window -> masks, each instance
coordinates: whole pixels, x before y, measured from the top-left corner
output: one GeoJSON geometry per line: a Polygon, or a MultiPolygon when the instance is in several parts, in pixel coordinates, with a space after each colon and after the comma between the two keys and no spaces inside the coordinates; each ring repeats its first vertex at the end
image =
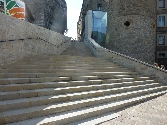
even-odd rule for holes
{"type": "Polygon", "coordinates": [[[102,4],[97,4],[98,10],[101,11],[102,11],[102,4]]]}
{"type": "Polygon", "coordinates": [[[157,15],[157,27],[167,27],[167,14],[160,14],[162,15],[157,15]]]}
{"type": "Polygon", "coordinates": [[[165,26],[165,16],[159,16],[159,26],[165,26]]]}
{"type": "Polygon", "coordinates": [[[159,57],[165,58],[165,53],[159,53],[159,57]]]}
{"type": "Polygon", "coordinates": [[[159,36],[158,39],[158,44],[161,45],[165,45],[165,36],[159,36]]]}
{"type": "Polygon", "coordinates": [[[4,4],[1,0],[0,3],[0,7],[4,5],[4,4]]]}
{"type": "Polygon", "coordinates": [[[167,0],[157,0],[157,9],[167,9],[167,0]]]}
{"type": "Polygon", "coordinates": [[[165,51],[158,51],[157,53],[157,57],[160,58],[167,58],[167,52],[165,51]]]}
{"type": "Polygon", "coordinates": [[[159,5],[158,3],[159,7],[160,8],[165,8],[165,0],[159,0],[159,5]]]}
{"type": "Polygon", "coordinates": [[[167,46],[167,34],[157,34],[157,46],[167,46]]]}

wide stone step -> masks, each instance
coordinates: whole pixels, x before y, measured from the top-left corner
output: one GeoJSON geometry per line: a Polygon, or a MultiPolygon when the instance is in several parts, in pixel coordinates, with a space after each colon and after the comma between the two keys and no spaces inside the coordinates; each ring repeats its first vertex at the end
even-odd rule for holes
{"type": "Polygon", "coordinates": [[[111,120],[122,116],[116,112],[118,111],[113,111],[108,113],[107,113],[96,116],[94,116],[90,118],[85,119],[77,122],[70,123],[67,125],[98,125],[103,124],[103,123],[111,120]]]}
{"type": "MultiPolygon", "coordinates": [[[[21,63],[20,62],[21,66],[26,66],[24,65],[31,66],[39,66],[46,65],[50,65],[54,66],[58,65],[62,66],[60,65],[74,65],[75,64],[77,66],[84,66],[82,65],[89,66],[101,66],[99,65],[103,66],[101,65],[106,66],[113,66],[117,67],[118,66],[119,68],[119,65],[117,65],[113,63],[104,63],[106,62],[96,63],[82,62],[67,62],[69,61],[62,62],[58,62],[54,61],[54,62],[49,61],[47,62],[42,61],[40,62],[37,63],[37,62],[32,63],[34,62],[25,63],[21,63]]],[[[13,64],[14,67],[18,67],[20,65],[16,64],[13,64]]],[[[10,66],[12,65],[7,65],[10,66]]]]}
{"type": "MultiPolygon", "coordinates": [[[[79,100],[88,98],[101,97],[109,95],[115,95],[115,93],[111,92],[111,89],[106,89],[108,90],[101,91],[101,90],[86,92],[66,94],[54,96],[46,96],[33,98],[27,99],[20,99],[14,100],[2,101],[0,106],[0,110],[1,112],[5,111],[12,110],[20,109],[34,107],[34,106],[51,105],[53,103],[61,103],[69,101],[79,100]]],[[[155,88],[144,89],[136,90],[135,91],[139,92],[133,95],[138,95],[151,92],[155,92],[159,90],[163,90],[166,88],[164,87],[157,87],[155,88]],[[149,91],[146,91],[147,90],[149,91]]],[[[126,92],[126,91],[122,93],[131,93],[133,91],[130,91],[126,92]]],[[[124,96],[120,97],[118,98],[127,98],[124,96]]]]}
{"type": "MultiPolygon", "coordinates": [[[[35,60],[24,61],[20,61],[20,64],[27,64],[25,65],[30,64],[37,64],[41,65],[41,61],[42,62],[45,64],[49,63],[52,64],[62,64],[60,63],[65,64],[69,64],[67,63],[72,64],[74,63],[79,64],[87,64],[94,65],[92,64],[99,65],[97,64],[109,65],[107,64],[118,66],[117,64],[110,61],[104,60],[93,60],[89,59],[91,60],[79,59],[72,59],[68,60],[70,59],[57,60],[47,59],[43,60],[33,59],[35,60]]],[[[13,65],[18,65],[17,63],[13,63],[13,65]]]]}
{"type": "MultiPolygon", "coordinates": [[[[83,65],[84,64],[80,65],[82,64],[77,64],[73,63],[75,64],[62,64],[48,65],[43,64],[41,65],[25,65],[11,66],[1,67],[1,69],[43,69],[41,68],[46,69],[56,69],[58,67],[71,66],[71,67],[75,65],[77,67],[82,69],[86,68],[85,69],[93,68],[92,69],[96,68],[94,69],[99,69],[103,67],[114,67],[111,65],[85,65],[87,64],[83,65]]],[[[124,67],[118,66],[114,66],[118,68],[122,68],[124,67]]]]}
{"type": "Polygon", "coordinates": [[[94,67],[84,67],[86,68],[82,67],[84,68],[73,66],[64,66],[60,67],[62,66],[58,67],[58,65],[56,68],[52,69],[43,69],[45,68],[37,69],[27,69],[23,68],[17,69],[0,69],[0,73],[45,73],[49,72],[47,73],[52,73],[64,71],[64,72],[67,71],[65,72],[76,71],[76,72],[83,71],[98,72],[133,72],[133,71],[126,68],[122,68],[110,67],[100,67],[94,68],[96,67],[92,68],[94,67]]]}
{"type": "Polygon", "coordinates": [[[112,76],[117,74],[120,75],[136,75],[139,73],[133,72],[122,72],[124,71],[120,72],[97,72],[80,70],[76,71],[78,70],[74,71],[76,70],[72,71],[63,71],[52,73],[0,73],[0,78],[33,78],[48,77],[64,76],[80,76],[85,75],[90,76],[88,75],[93,76],[109,76],[107,77],[112,76]]]}
{"type": "MultiPolygon", "coordinates": [[[[115,63],[104,60],[105,61],[101,60],[83,60],[79,59],[79,60],[74,59],[72,60],[43,60],[41,61],[45,64],[46,63],[47,64],[48,63],[52,64],[59,63],[65,64],[70,63],[68,64],[72,63],[73,65],[73,63],[82,64],[92,64],[90,65],[94,64],[96,65],[101,64],[105,64],[103,65],[107,64],[108,66],[108,64],[115,65],[116,67],[117,63],[116,65],[115,63]]],[[[32,61],[24,61],[26,62],[20,61],[20,64],[37,64],[38,65],[39,64],[40,66],[41,62],[40,60],[34,60],[32,61]]],[[[19,65],[16,63],[14,63],[14,65],[19,65]]]]}
{"type": "Polygon", "coordinates": [[[102,80],[98,79],[100,80],[96,80],[80,81],[75,81],[59,82],[47,82],[39,83],[19,84],[0,85],[0,92],[7,92],[16,91],[27,90],[31,90],[47,88],[54,88],[76,86],[94,85],[103,84],[111,84],[115,87],[117,87],[117,85],[121,86],[134,85],[141,85],[145,84],[154,83],[158,81],[150,80],[146,80],[136,81],[132,79],[124,81],[124,79],[108,79],[102,80]]]}
{"type": "MultiPolygon", "coordinates": [[[[42,63],[44,62],[41,63],[37,64],[39,63],[35,64],[32,63],[28,64],[23,64],[17,65],[19,64],[12,65],[15,67],[19,68],[19,66],[23,67],[26,66],[33,67],[37,66],[35,67],[48,66],[54,66],[54,67],[58,66],[62,67],[60,66],[74,66],[75,65],[77,67],[84,67],[82,66],[89,67],[96,67],[94,68],[102,66],[105,67],[118,67],[119,69],[119,67],[123,68],[123,67],[118,65],[112,64],[103,64],[105,63],[99,64],[101,63],[97,64],[93,64],[83,63],[84,64],[78,63],[42,63]]],[[[9,65],[7,68],[11,67],[9,68],[11,68],[13,67],[9,65]]],[[[1,68],[3,68],[2,66],[1,68]]]]}
{"type": "MultiPolygon", "coordinates": [[[[152,98],[163,94],[167,92],[165,91],[159,92],[151,94],[146,89],[145,91],[150,94],[148,94],[141,96],[132,97],[128,98],[119,100],[119,97],[121,97],[124,95],[128,97],[128,95],[123,94],[119,94],[111,96],[95,98],[77,101],[67,102],[69,103],[58,104],[38,107],[34,107],[30,109],[22,109],[14,111],[3,112],[4,117],[3,119],[1,115],[1,123],[6,123],[15,122],[17,123],[12,123],[9,125],[18,125],[22,124],[31,125],[37,125],[41,124],[58,125],[67,124],[73,122],[74,122],[88,118],[98,115],[99,115],[116,110],[132,104],[152,98]],[[49,119],[41,116],[49,115],[49,119]],[[21,120],[25,120],[27,121],[19,122],[21,120]],[[61,112],[64,111],[63,113],[58,113],[61,112]],[[36,117],[41,117],[39,118],[34,118],[36,117]],[[85,107],[88,106],[90,107],[85,107]]],[[[134,93],[128,94],[130,95],[134,95],[135,91],[134,93]]]]}
{"type": "Polygon", "coordinates": [[[35,57],[23,58],[22,62],[23,61],[29,61],[34,60],[32,61],[37,60],[56,60],[57,62],[57,60],[61,61],[65,61],[66,60],[67,61],[72,60],[70,61],[75,60],[81,60],[82,61],[87,60],[102,61],[104,61],[100,59],[95,57],[89,57],[75,56],[63,56],[65,55],[61,56],[63,55],[55,57],[51,56],[44,56],[40,55],[42,56],[37,55],[40,57],[35,57]]]}
{"type": "MultiPolygon", "coordinates": [[[[67,87],[72,86],[78,86],[96,84],[101,84],[102,82],[102,80],[90,80],[88,81],[71,81],[67,82],[69,81],[65,82],[49,82],[37,83],[21,84],[14,84],[4,85],[0,85],[0,91],[3,92],[17,91],[24,90],[33,90],[37,89],[50,88],[67,87]]],[[[114,82],[118,82],[118,80],[114,79],[110,81],[114,82]]]]}
{"type": "MultiPolygon", "coordinates": [[[[0,106],[0,111],[11,110],[19,108],[24,108],[39,105],[44,105],[52,103],[60,102],[61,101],[65,101],[77,99],[87,98],[99,96],[115,93],[119,92],[130,91],[137,89],[148,88],[148,87],[159,86],[159,84],[158,83],[154,83],[141,85],[139,83],[139,85],[135,87],[134,84],[128,83],[113,83],[113,87],[118,87],[116,88],[112,89],[97,90],[79,92],[75,92],[74,94],[71,93],[63,95],[54,95],[53,96],[51,92],[50,94],[52,95],[49,96],[43,96],[31,98],[27,98],[11,100],[1,101],[0,106]]],[[[111,88],[112,88],[112,86],[110,86],[111,88]]],[[[106,85],[108,85],[107,83],[106,85]]],[[[62,94],[64,94],[63,92],[62,94]]]]}
{"type": "MultiPolygon", "coordinates": [[[[114,86],[115,84],[111,84],[93,85],[81,86],[71,87],[57,88],[53,88],[30,90],[25,90],[10,92],[0,92],[0,100],[2,101],[16,99],[26,98],[39,97],[44,96],[55,95],[67,93],[71,93],[89,91],[93,91],[100,90],[100,92],[95,93],[95,95],[100,96],[104,95],[105,89],[111,89],[110,92],[111,93],[119,93],[127,91],[131,91],[139,89],[155,87],[160,86],[159,83],[153,83],[149,84],[141,85],[129,86],[114,88],[114,86]]],[[[115,83],[117,84],[119,83],[115,83]]],[[[121,85],[120,83],[119,85],[121,85]]]]}
{"type": "Polygon", "coordinates": [[[131,78],[132,75],[109,75],[93,76],[94,75],[90,76],[85,75],[83,76],[65,76],[65,77],[60,75],[59,77],[55,76],[53,75],[55,74],[50,74],[54,76],[50,77],[46,77],[44,74],[43,77],[37,78],[1,78],[0,81],[0,85],[16,84],[27,83],[32,83],[36,82],[34,83],[40,82],[38,83],[45,82],[51,81],[49,82],[63,81],[74,80],[72,81],[78,80],[76,81],[85,80],[90,80],[105,79],[115,79],[119,78],[120,79],[124,79],[124,81],[127,80],[129,81],[130,79],[133,80],[139,80],[143,79],[142,80],[146,79],[148,80],[151,78],[147,77],[143,77],[140,75],[134,75],[133,74],[134,78],[131,78]]]}
{"type": "MultiPolygon", "coordinates": [[[[55,81],[59,81],[63,80],[61,81],[74,80],[72,81],[77,80],[90,80],[105,79],[122,78],[122,79],[127,78],[132,79],[129,77],[131,77],[133,73],[130,75],[113,75],[115,74],[109,75],[98,75],[100,76],[94,75],[85,75],[81,73],[72,74],[71,75],[69,74],[64,73],[64,76],[63,73],[58,75],[56,75],[53,73],[49,73],[46,75],[45,73],[41,74],[43,73],[39,74],[38,73],[38,77],[36,74],[29,74],[29,77],[31,78],[1,78],[0,81],[0,85],[14,84],[27,83],[40,82],[55,81]]],[[[133,79],[139,79],[140,75],[139,75],[135,73],[134,74],[133,76],[136,77],[133,79]]],[[[19,77],[21,77],[21,75],[16,75],[19,77]]]]}
{"type": "Polygon", "coordinates": [[[24,60],[26,59],[24,59],[20,61],[21,63],[32,62],[37,62],[37,63],[42,61],[47,63],[48,62],[79,62],[83,63],[84,62],[91,63],[95,62],[96,63],[104,63],[102,62],[107,63],[113,63],[114,65],[114,63],[107,60],[103,60],[96,58],[91,58],[81,57],[83,58],[79,57],[75,57],[74,59],[71,55],[71,58],[67,57],[69,58],[44,58],[38,59],[40,58],[33,58],[35,59],[31,58],[24,60]]]}
{"type": "Polygon", "coordinates": [[[141,77],[141,75],[135,74],[131,75],[133,74],[129,75],[124,74],[126,75],[118,75],[112,74],[114,75],[103,75],[95,76],[97,75],[88,76],[90,75],[86,76],[88,75],[82,76],[71,76],[71,79],[75,81],[76,80],[90,80],[105,79],[122,79],[127,80],[125,79],[129,80],[131,79],[132,80],[136,80],[147,79],[151,79],[148,77],[141,77]]]}
{"type": "Polygon", "coordinates": [[[64,81],[68,81],[72,78],[68,77],[42,77],[40,78],[1,78],[0,81],[0,85],[4,85],[15,84],[22,84],[26,83],[24,84],[29,83],[35,83],[40,82],[38,83],[45,82],[53,82],[64,81]]]}
{"type": "MultiPolygon", "coordinates": [[[[93,117],[95,116],[89,118],[83,119],[76,122],[70,123],[67,125],[96,125],[103,124],[103,123],[111,120],[120,116],[121,116],[121,115],[117,113],[120,109],[123,109],[124,111],[124,107],[119,108],[117,111],[117,107],[114,111],[101,115],[97,116],[93,117]]],[[[153,98],[157,97],[156,95],[158,94],[162,92],[160,92],[156,94],[150,94],[149,100],[151,97],[151,95],[155,95],[153,98]]],[[[147,97],[146,99],[143,99],[143,101],[147,101],[147,97]]],[[[141,102],[140,101],[139,99],[139,102],[134,102],[134,104],[137,103],[141,102]]],[[[162,95],[166,92],[165,91],[161,93],[163,94],[162,95]]]]}

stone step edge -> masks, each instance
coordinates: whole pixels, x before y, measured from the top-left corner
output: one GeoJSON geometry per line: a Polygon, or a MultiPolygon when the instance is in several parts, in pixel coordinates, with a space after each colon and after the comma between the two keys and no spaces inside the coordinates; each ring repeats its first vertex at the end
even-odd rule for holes
{"type": "Polygon", "coordinates": [[[68,81],[72,78],[68,77],[65,77],[62,76],[58,77],[48,77],[34,78],[6,78],[0,79],[0,83],[1,81],[0,85],[4,85],[15,84],[19,84],[30,83],[34,83],[49,82],[53,82],[64,81],[68,81]]]}
{"type": "MultiPolygon", "coordinates": [[[[31,107],[36,106],[47,105],[51,103],[55,103],[59,102],[57,100],[61,101],[62,102],[73,100],[76,100],[86,98],[98,97],[105,96],[113,94],[115,94],[116,93],[111,91],[113,90],[109,89],[107,89],[102,91],[100,90],[89,91],[81,92],[71,93],[58,95],[52,96],[54,95],[47,96],[35,97],[24,99],[26,98],[19,99],[9,100],[1,101],[0,104],[0,111],[4,111],[17,109],[31,107]],[[97,93],[102,93],[100,94],[95,94],[97,93]],[[28,103],[31,102],[31,105],[28,103]],[[81,94],[80,95],[80,96],[77,95],[81,94]],[[67,98],[68,97],[70,98],[67,98]]],[[[146,89],[140,89],[138,90],[132,90],[128,92],[130,92],[137,91],[135,92],[139,91],[143,91],[146,89]]],[[[155,88],[150,88],[148,89],[147,87],[148,91],[149,89],[157,89],[155,88]]],[[[127,91],[126,92],[122,92],[122,93],[126,93],[127,91]]]]}
{"type": "Polygon", "coordinates": [[[98,115],[104,114],[105,113],[114,111],[118,109],[120,109],[127,106],[138,103],[142,101],[143,101],[159,96],[165,94],[167,91],[161,91],[163,92],[152,93],[154,94],[149,94],[142,96],[129,99],[127,99],[113,103],[113,102],[98,105],[91,107],[82,108],[78,110],[67,111],[62,113],[58,113],[53,115],[49,115],[49,118],[43,117],[35,118],[23,121],[19,121],[14,123],[8,124],[6,125],[24,125],[22,124],[31,125],[40,125],[38,124],[47,125],[61,125],[79,121],[85,119],[98,115]]]}
{"type": "Polygon", "coordinates": [[[91,71],[86,71],[80,70],[82,71],[75,71],[69,70],[65,71],[67,70],[63,70],[60,72],[60,71],[57,73],[58,72],[52,73],[38,73],[40,72],[34,73],[24,73],[26,72],[22,73],[0,73],[0,76],[6,76],[7,78],[7,75],[16,75],[14,76],[19,75],[30,75],[31,74],[36,76],[37,77],[39,76],[37,75],[50,74],[59,74],[60,73],[60,74],[63,73],[75,73],[77,74],[82,73],[86,73],[84,74],[88,73],[90,75],[112,75],[116,74],[114,75],[121,74],[119,75],[126,74],[138,74],[138,73],[133,71],[129,72],[125,71],[116,71],[118,72],[114,71],[97,71],[89,72],[91,71]]]}
{"type": "Polygon", "coordinates": [[[60,72],[65,72],[66,70],[67,74],[69,72],[77,72],[75,73],[79,72],[77,73],[82,72],[80,73],[87,72],[85,73],[90,72],[112,72],[110,71],[115,72],[123,72],[121,71],[128,72],[136,72],[131,70],[125,69],[117,69],[119,68],[113,69],[98,69],[100,68],[94,69],[96,68],[92,69],[94,68],[87,69],[83,68],[83,69],[79,68],[75,68],[75,69],[70,68],[64,69],[66,68],[62,69],[58,68],[55,69],[51,68],[49,69],[12,69],[6,70],[2,69],[2,71],[0,68],[0,72],[1,74],[3,73],[7,74],[8,73],[14,73],[12,74],[16,73],[14,74],[20,73],[18,74],[24,73],[28,73],[26,74],[31,73],[56,73],[62,71],[60,72]]]}
{"type": "MultiPolygon", "coordinates": [[[[107,86],[111,88],[110,91],[114,92],[125,91],[132,91],[134,89],[140,89],[144,87],[152,87],[159,86],[159,83],[153,83],[153,84],[137,85],[129,86],[113,88],[112,86],[112,84],[102,84],[105,86],[103,87],[99,85],[96,85],[96,88],[95,85],[84,86],[70,87],[61,88],[53,89],[48,90],[50,89],[48,89],[28,90],[12,92],[0,92],[1,101],[4,101],[8,99],[3,100],[5,99],[2,99],[8,95],[9,97],[15,94],[17,97],[22,98],[40,97],[42,96],[53,95],[65,93],[67,94],[68,93],[81,92],[85,91],[86,92],[91,90],[94,91],[98,91],[96,90],[103,91],[107,89],[106,85],[107,86]]],[[[13,97],[7,100],[17,99],[19,98],[13,97]]]]}
{"type": "MultiPolygon", "coordinates": [[[[83,65],[85,66],[73,65],[75,64],[71,65],[58,65],[54,64],[56,65],[50,65],[43,67],[38,65],[38,67],[30,67],[32,68],[29,67],[30,70],[35,69],[47,69],[45,67],[49,68],[50,67],[54,68],[55,69],[59,69],[64,68],[62,69],[66,68],[70,68],[79,69],[77,68],[85,69],[83,68],[88,69],[117,69],[115,68],[122,69],[132,70],[122,66],[115,66],[109,65],[102,68],[102,66],[87,66],[83,65]]],[[[15,66],[16,71],[17,70],[20,69],[24,69],[28,70],[28,68],[24,68],[28,66],[26,65],[24,65],[20,67],[19,65],[17,66],[15,66]]],[[[0,69],[5,70],[13,70],[15,69],[11,66],[12,67],[8,66],[6,67],[0,67],[0,69]]]]}
{"type": "Polygon", "coordinates": [[[138,75],[138,73],[134,72],[124,72],[120,73],[122,72],[105,73],[100,73],[102,74],[98,73],[88,72],[89,73],[83,72],[70,72],[62,73],[64,72],[60,72],[56,73],[19,73],[21,74],[17,73],[14,74],[10,73],[11,74],[7,73],[0,73],[0,79],[11,78],[34,78],[49,77],[56,77],[64,75],[62,76],[67,77],[78,76],[76,77],[85,76],[100,77],[106,76],[107,77],[112,77],[118,75],[122,75],[126,76],[127,74],[127,76],[132,75],[132,76],[134,75],[138,75]]]}
{"type": "MultiPolygon", "coordinates": [[[[59,95],[59,96],[52,97],[53,100],[47,103],[48,104],[38,105],[34,105],[34,106],[32,105],[28,107],[23,107],[23,105],[26,103],[24,102],[23,101],[23,104],[21,102],[17,102],[17,106],[16,103],[11,103],[11,101],[9,106],[9,104],[5,104],[5,102],[2,106],[1,104],[1,111],[8,112],[10,112],[7,110],[16,111],[21,109],[25,110],[23,109],[33,109],[35,107],[43,107],[45,105],[54,105],[56,102],[56,105],[61,104],[59,105],[66,103],[68,102],[67,101],[71,102],[75,101],[76,102],[82,100],[91,100],[92,98],[97,99],[101,98],[101,99],[105,98],[104,99],[110,96],[111,97],[117,96],[113,99],[118,99],[117,95],[118,96],[120,95],[123,97],[119,97],[120,99],[124,98],[125,95],[125,98],[128,94],[130,97],[145,93],[159,91],[157,90],[165,89],[162,87],[155,87],[157,88],[152,88],[137,90],[130,91],[126,92],[118,93],[115,94],[111,93],[103,94],[96,96],[96,92],[90,92],[86,93],[82,92],[79,96],[78,93],[72,94],[59,95]],[[132,92],[135,95],[131,95],[132,92]],[[78,96],[76,97],[74,99],[74,96],[78,96]],[[84,97],[84,98],[82,97],[83,95],[84,97]],[[19,106],[20,104],[21,106],[19,106]]],[[[27,100],[27,102],[27,103],[31,103],[29,101],[31,100],[27,100]]],[[[110,92],[109,89],[108,92],[110,92]]],[[[38,102],[40,102],[39,99],[38,102]]],[[[110,101],[114,101],[112,100],[110,100],[110,101]]],[[[26,100],[24,100],[25,102],[26,100]]],[[[35,101],[37,101],[36,99],[35,101]]],[[[67,105],[69,104],[65,104],[67,105]]],[[[46,98],[45,99],[46,101],[46,98]]]]}
{"type": "Polygon", "coordinates": [[[1,82],[0,85],[16,84],[17,82],[17,84],[24,83],[30,83],[37,82],[35,83],[40,82],[40,83],[43,82],[53,82],[62,80],[63,81],[74,80],[72,81],[77,80],[75,81],[82,80],[98,80],[102,78],[104,79],[114,79],[112,78],[117,79],[121,78],[124,79],[136,79],[134,80],[141,79],[146,79],[144,80],[148,79],[147,80],[151,78],[147,77],[143,77],[140,75],[135,75],[135,77],[131,77],[131,75],[113,75],[108,77],[111,77],[109,78],[105,78],[105,77],[103,78],[103,76],[72,76],[70,77],[66,76],[48,77],[32,78],[1,78],[0,81],[1,82]]]}
{"type": "Polygon", "coordinates": [[[69,125],[100,125],[98,124],[103,123],[113,119],[117,118],[121,116],[120,114],[116,113],[116,111],[114,111],[112,112],[106,113],[101,115],[89,118],[85,119],[86,120],[81,120],[81,121],[68,124],[69,125]]]}
{"type": "Polygon", "coordinates": [[[89,70],[98,69],[102,69],[100,70],[107,69],[114,69],[118,68],[118,70],[122,70],[120,69],[125,70],[123,69],[132,70],[125,67],[109,65],[104,66],[104,65],[98,65],[100,66],[96,65],[89,65],[91,66],[83,65],[78,65],[74,64],[68,65],[69,64],[56,65],[58,64],[52,65],[43,65],[45,64],[41,65],[34,66],[28,65],[22,65],[18,66],[20,65],[14,67],[10,66],[12,67],[9,66],[5,68],[6,67],[2,68],[4,67],[0,67],[0,69],[5,70],[10,70],[17,69],[15,70],[22,69],[27,69],[25,70],[29,69],[33,70],[31,69],[47,69],[45,68],[49,69],[47,68],[60,69],[65,69],[69,68],[78,69],[84,69],[82,70],[87,69],[91,69],[89,70]],[[101,67],[103,66],[103,68],[101,67]]]}
{"type": "MultiPolygon", "coordinates": [[[[70,63],[67,61],[63,63],[61,62],[41,62],[43,63],[39,62],[39,65],[37,61],[36,63],[31,62],[23,63],[25,64],[20,63],[20,67],[30,66],[31,67],[41,67],[42,65],[51,66],[64,66],[62,65],[68,66],[66,65],[70,66],[74,66],[75,63],[75,66],[84,67],[82,66],[89,67],[93,66],[95,67],[99,67],[103,66],[112,67],[110,66],[115,67],[122,67],[124,66],[114,64],[112,63],[104,64],[106,63],[95,63],[97,62],[90,63],[86,63],[74,62],[70,63]]],[[[11,64],[13,65],[0,66],[0,68],[8,68],[6,67],[12,68],[12,66],[14,67],[18,67],[19,69],[19,64],[11,64]]]]}
{"type": "MultiPolygon", "coordinates": [[[[162,85],[159,83],[155,83],[143,84],[145,85],[141,84],[134,85],[128,86],[130,85],[126,86],[119,86],[113,87],[116,85],[122,85],[125,83],[105,83],[103,84],[93,84],[89,85],[77,86],[70,86],[54,88],[45,88],[39,89],[29,90],[25,90],[10,92],[0,92],[0,95],[8,94],[12,95],[10,94],[20,93],[24,93],[35,92],[33,91],[38,92],[45,92],[49,91],[48,92],[52,90],[56,91],[76,89],[93,88],[90,90],[104,90],[108,89],[109,86],[112,86],[109,88],[113,88],[110,90],[116,90],[128,88],[142,87],[156,85],[162,85]],[[94,87],[100,87],[102,86],[106,86],[102,89],[97,89],[94,87]]],[[[75,91],[78,92],[83,92],[83,90],[81,91],[75,91]]],[[[55,93],[58,94],[60,93],[55,93]]],[[[126,84],[128,84],[127,82],[126,84]]],[[[70,94],[70,91],[69,92],[70,94]]]]}
{"type": "MultiPolygon", "coordinates": [[[[26,84],[28,83],[22,84],[14,84],[4,85],[0,85],[0,92],[9,92],[25,90],[31,90],[47,88],[58,88],[74,86],[80,86],[91,85],[108,84],[110,83],[111,84],[121,83],[124,84],[128,83],[128,81],[124,82],[123,79],[106,79],[102,80],[98,79],[100,80],[94,80],[82,81],[78,81],[56,82],[48,82],[38,83],[34,83],[26,84]],[[17,88],[14,88],[15,87],[17,88]]],[[[156,81],[154,80],[149,80],[141,81],[143,80],[140,80],[136,81],[129,81],[129,85],[131,82],[132,86],[133,84],[137,85],[141,84],[140,85],[147,83],[156,83],[156,81]]]]}
{"type": "MultiPolygon", "coordinates": [[[[111,62],[104,62],[106,61],[102,62],[98,61],[92,61],[94,62],[90,61],[82,62],[80,60],[78,61],[50,61],[52,60],[47,61],[43,60],[41,64],[41,61],[35,60],[34,62],[30,61],[32,62],[18,62],[22,65],[23,65],[38,66],[44,64],[49,64],[53,65],[60,64],[64,65],[65,64],[69,65],[73,64],[80,65],[96,65],[94,66],[103,65],[105,66],[108,65],[117,66],[115,67],[119,66],[121,67],[121,66],[111,62]]],[[[15,66],[20,66],[18,65],[20,64],[16,63],[11,65],[7,65],[5,66],[12,66],[12,65],[15,66]]]]}

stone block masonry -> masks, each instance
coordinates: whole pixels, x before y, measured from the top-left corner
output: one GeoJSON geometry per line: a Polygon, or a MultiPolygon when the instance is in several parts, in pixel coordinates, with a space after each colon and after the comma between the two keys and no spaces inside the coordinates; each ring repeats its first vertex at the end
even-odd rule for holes
{"type": "Polygon", "coordinates": [[[0,13],[0,47],[1,51],[0,56],[0,64],[7,64],[15,62],[22,58],[26,56],[38,54],[38,53],[45,54],[59,54],[64,51],[67,47],[69,47],[71,43],[70,38],[63,35],[36,25],[20,20],[14,18],[6,15],[2,13],[0,13]]]}
{"type": "Polygon", "coordinates": [[[141,0],[112,0],[114,1],[110,1],[108,16],[108,21],[107,34],[108,38],[107,41],[107,45],[106,47],[111,50],[124,54],[129,56],[143,61],[148,63],[153,64],[155,60],[155,51],[156,31],[156,1],[154,0],[149,0],[145,1],[141,0]]]}

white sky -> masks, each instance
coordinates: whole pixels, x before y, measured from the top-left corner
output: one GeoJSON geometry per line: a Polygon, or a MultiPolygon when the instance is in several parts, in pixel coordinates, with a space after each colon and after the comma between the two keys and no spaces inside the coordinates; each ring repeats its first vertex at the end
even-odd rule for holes
{"type": "Polygon", "coordinates": [[[74,37],[72,38],[77,38],[77,24],[81,10],[82,5],[83,1],[84,0],[66,0],[67,6],[67,24],[68,34],[65,36],[74,37]]]}

